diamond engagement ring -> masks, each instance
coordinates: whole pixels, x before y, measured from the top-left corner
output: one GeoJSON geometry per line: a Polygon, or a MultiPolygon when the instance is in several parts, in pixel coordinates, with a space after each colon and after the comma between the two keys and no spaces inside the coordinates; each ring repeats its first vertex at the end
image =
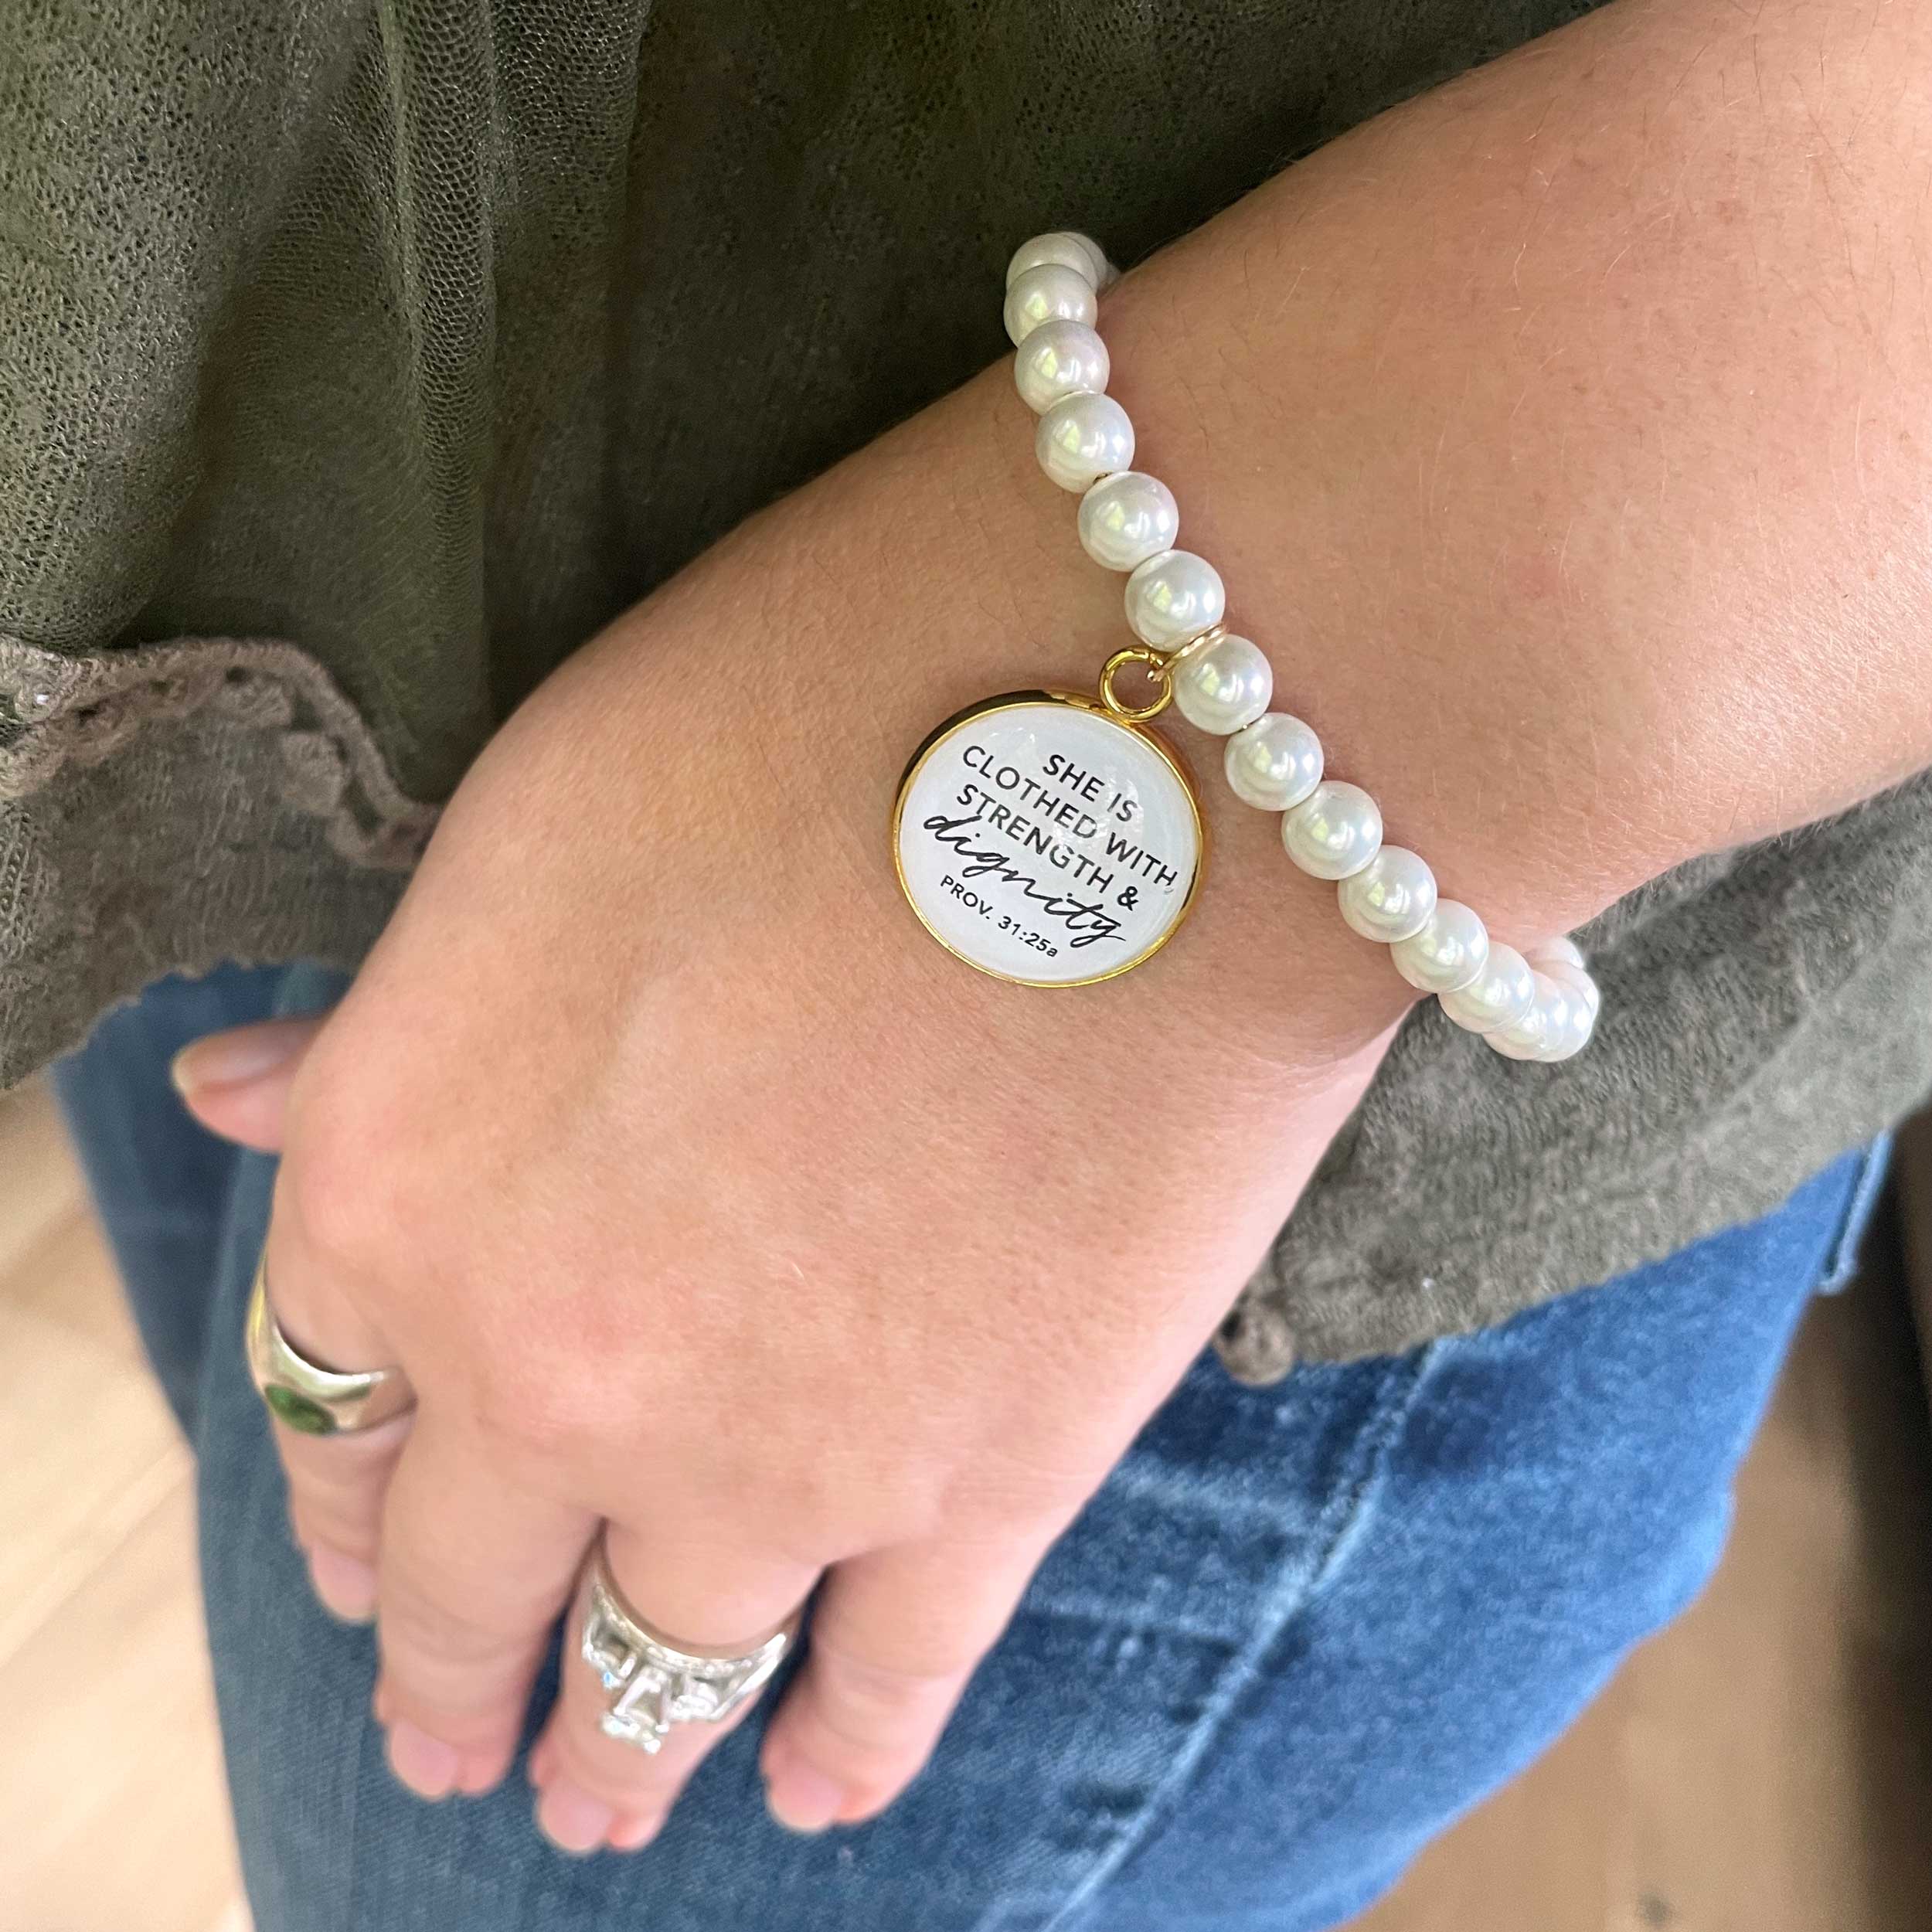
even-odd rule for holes
{"type": "Polygon", "coordinates": [[[276,1318],[268,1296],[265,1257],[257,1265],[246,1319],[246,1352],[252,1379],[264,1403],[277,1419],[301,1434],[328,1436],[370,1430],[412,1407],[416,1398],[409,1379],[400,1367],[360,1372],[336,1372],[308,1360],[289,1342],[276,1318]]]}
{"type": "Polygon", "coordinates": [[[580,1653],[612,1696],[599,1723],[604,1734],[652,1755],[658,1753],[674,1725],[686,1723],[720,1723],[747,1702],[772,1677],[796,1635],[797,1619],[750,1651],[732,1652],[687,1649],[672,1644],[644,1621],[625,1600],[610,1570],[601,1535],[590,1560],[589,1600],[583,1627],[580,1653]]]}

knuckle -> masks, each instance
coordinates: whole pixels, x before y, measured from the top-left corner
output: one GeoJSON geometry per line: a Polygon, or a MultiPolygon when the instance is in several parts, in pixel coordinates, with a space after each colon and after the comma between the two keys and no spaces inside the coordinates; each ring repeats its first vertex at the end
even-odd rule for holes
{"type": "Polygon", "coordinates": [[[321,1257],[355,1272],[370,1271],[393,1254],[401,1232],[413,1224],[409,1202],[418,1188],[416,1165],[406,1151],[425,1141],[401,1130],[395,1093],[370,1079],[352,1043],[346,1048],[334,1028],[326,1030],[302,1070],[278,1185],[277,1207],[288,1213],[304,1244],[321,1257]]]}
{"type": "Polygon", "coordinates": [[[914,1744],[923,1757],[926,1741],[935,1733],[959,1692],[966,1671],[956,1665],[903,1670],[834,1653],[820,1655],[821,1675],[819,1693],[811,1707],[830,1742],[866,1757],[900,1757],[914,1744]]]}
{"type": "Polygon", "coordinates": [[[473,1613],[454,1590],[419,1560],[406,1545],[389,1549],[383,1568],[381,1636],[384,1655],[414,1670],[446,1665],[451,1674],[492,1672],[528,1646],[525,1633],[473,1613]]]}
{"type": "Polygon", "coordinates": [[[318,1536],[350,1553],[372,1560],[380,1540],[383,1504],[394,1464],[396,1451],[393,1439],[378,1443],[354,1435],[323,1443],[285,1432],[277,1437],[277,1445],[287,1478],[291,1507],[306,1532],[318,1536]]]}
{"type": "Polygon", "coordinates": [[[902,1787],[925,1763],[937,1733],[922,1730],[861,1736],[844,1728],[825,1713],[818,1713],[794,1733],[798,1752],[804,1760],[835,1778],[849,1791],[867,1794],[892,1793],[902,1787]]]}
{"type": "Polygon", "coordinates": [[[737,1492],[760,1496],[766,1536],[780,1539],[785,1548],[822,1565],[872,1549],[921,1544],[933,1540],[948,1527],[944,1488],[921,1468],[882,1467],[876,1454],[865,1446],[799,1447],[776,1459],[764,1447],[730,1471],[737,1492]]]}
{"type": "Polygon", "coordinates": [[[466,1362],[468,1401],[474,1413],[487,1420],[489,1434],[523,1458],[538,1461],[556,1461],[579,1447],[594,1432],[594,1406],[568,1376],[555,1374],[543,1355],[532,1350],[498,1348],[476,1351],[466,1362]]]}
{"type": "Polygon", "coordinates": [[[570,1781],[591,1795],[621,1809],[648,1811],[668,1804],[688,1774],[684,1767],[634,1753],[636,1761],[616,1760],[596,1747],[599,1740],[594,1729],[573,1723],[562,1727],[558,1736],[560,1753],[570,1781]]]}
{"type": "Polygon", "coordinates": [[[485,1736],[513,1716],[522,1678],[535,1662],[526,1645],[461,1619],[437,1615],[408,1596],[384,1588],[379,1630],[385,1678],[402,1709],[420,1715],[434,1715],[439,1731],[457,1726],[485,1736]]]}
{"type": "Polygon", "coordinates": [[[329,1263],[359,1274],[386,1248],[387,1218],[382,1211],[380,1163],[372,1158],[369,1142],[332,1120],[322,1126],[311,1120],[285,1155],[277,1188],[277,1209],[291,1217],[304,1247],[329,1263]]]}
{"type": "Polygon", "coordinates": [[[373,1566],[379,1559],[381,1543],[379,1524],[373,1512],[349,1509],[334,1498],[303,1498],[291,1512],[298,1529],[298,1541],[304,1549],[313,1543],[325,1545],[342,1554],[373,1566]]]}

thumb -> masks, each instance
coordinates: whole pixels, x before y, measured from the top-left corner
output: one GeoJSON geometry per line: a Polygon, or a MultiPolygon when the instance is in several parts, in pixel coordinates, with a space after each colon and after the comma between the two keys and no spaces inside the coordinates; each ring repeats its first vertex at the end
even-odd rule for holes
{"type": "Polygon", "coordinates": [[[172,1077],[190,1113],[209,1131],[261,1152],[277,1152],[281,1147],[288,1098],[297,1072],[325,1020],[325,1016],[270,1020],[207,1036],[182,1049],[172,1064],[172,1077]]]}

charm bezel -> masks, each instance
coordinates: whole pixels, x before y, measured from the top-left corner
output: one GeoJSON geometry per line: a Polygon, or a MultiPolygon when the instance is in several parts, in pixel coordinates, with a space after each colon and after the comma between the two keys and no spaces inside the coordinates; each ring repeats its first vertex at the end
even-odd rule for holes
{"type": "Polygon", "coordinates": [[[1084,693],[1041,688],[1008,692],[978,701],[940,722],[920,743],[909,760],[898,784],[891,820],[890,836],[895,874],[905,900],[923,928],[951,955],[987,978],[1011,985],[1052,991],[1098,985],[1131,972],[1159,953],[1186,923],[1198,897],[1208,862],[1208,828],[1192,774],[1179,753],[1121,706],[1084,693]],[[1056,705],[1098,717],[1153,750],[1172,776],[1188,805],[1195,839],[1193,869],[1178,912],[1163,930],[1132,958],[1114,963],[1103,971],[1075,979],[1039,979],[1010,973],[980,961],[952,944],[929,920],[914,896],[906,872],[901,841],[904,811],[914,784],[934,754],[957,732],[992,714],[1046,704],[1056,705]]]}

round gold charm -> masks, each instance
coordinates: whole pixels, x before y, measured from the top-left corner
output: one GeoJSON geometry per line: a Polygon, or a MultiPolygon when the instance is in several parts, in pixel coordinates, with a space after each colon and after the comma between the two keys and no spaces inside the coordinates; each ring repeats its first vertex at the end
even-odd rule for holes
{"type": "Polygon", "coordinates": [[[1160,739],[1098,699],[1060,692],[1020,691],[984,700],[941,724],[916,751],[900,785],[893,830],[900,883],[916,915],[943,946],[981,972],[1035,987],[1087,985],[1124,973],[1161,948],[1190,911],[1204,864],[1206,832],[1191,780],[1178,757],[1160,739]]]}

